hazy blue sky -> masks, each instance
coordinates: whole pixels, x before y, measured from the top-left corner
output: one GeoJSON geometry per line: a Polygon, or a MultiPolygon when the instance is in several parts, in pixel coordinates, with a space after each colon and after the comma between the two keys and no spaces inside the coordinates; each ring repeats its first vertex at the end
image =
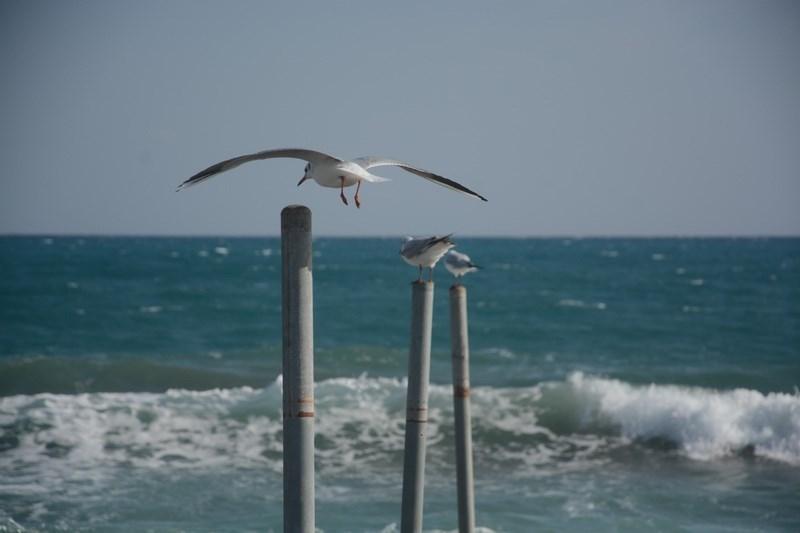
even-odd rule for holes
{"type": "Polygon", "coordinates": [[[393,2],[378,2],[1,1],[0,6],[0,160],[0,233],[276,234],[281,206],[302,202],[313,209],[317,235],[459,234],[576,235],[800,234],[800,1],[747,1],[393,2]],[[464,197],[393,168],[382,173],[394,181],[362,188],[363,209],[342,206],[335,191],[312,183],[296,188],[304,163],[290,160],[255,162],[177,195],[175,186],[191,174],[219,160],[262,149],[294,146],[314,148],[347,158],[372,154],[400,158],[459,180],[490,198],[488,204],[464,197]]]}

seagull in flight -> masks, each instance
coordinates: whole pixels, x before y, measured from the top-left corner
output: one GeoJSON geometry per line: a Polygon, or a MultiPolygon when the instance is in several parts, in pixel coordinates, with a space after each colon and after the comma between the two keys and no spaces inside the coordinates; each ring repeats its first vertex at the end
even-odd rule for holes
{"type": "Polygon", "coordinates": [[[348,206],[348,201],[344,193],[344,188],[357,185],[354,199],[356,206],[360,208],[361,203],[359,193],[362,182],[378,183],[390,180],[369,173],[370,168],[385,166],[395,166],[447,188],[487,201],[485,197],[450,179],[401,161],[378,157],[362,157],[351,160],[343,160],[321,152],[305,149],[290,148],[268,150],[240,156],[217,163],[199,172],[180,184],[178,191],[206,180],[217,174],[230,170],[250,161],[278,158],[292,158],[306,161],[305,171],[297,186],[312,178],[321,186],[340,189],[340,198],[344,204],[348,206]]]}
{"type": "Polygon", "coordinates": [[[469,256],[466,255],[455,250],[450,250],[446,256],[444,262],[446,269],[458,279],[464,275],[480,269],[480,267],[472,262],[469,256]]]}
{"type": "Polygon", "coordinates": [[[436,236],[424,238],[418,238],[406,237],[404,242],[400,250],[400,254],[405,262],[413,266],[419,266],[419,276],[417,281],[422,281],[422,273],[423,267],[429,268],[429,281],[432,281],[432,274],[433,268],[442,256],[455,245],[450,238],[452,234],[440,237],[436,236]]]}

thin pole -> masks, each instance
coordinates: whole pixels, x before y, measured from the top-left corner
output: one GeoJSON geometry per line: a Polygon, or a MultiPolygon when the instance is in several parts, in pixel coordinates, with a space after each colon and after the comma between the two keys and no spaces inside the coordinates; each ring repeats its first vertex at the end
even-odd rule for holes
{"type": "Polygon", "coordinates": [[[412,309],[408,377],[404,457],[401,527],[401,533],[419,532],[422,530],[423,498],[428,406],[428,393],[434,284],[430,281],[414,281],[412,285],[412,309]]]}
{"type": "Polygon", "coordinates": [[[283,484],[284,532],[315,533],[314,470],[313,322],[313,303],[311,211],[306,206],[292,205],[282,209],[281,216],[283,354],[283,484]]]}
{"type": "Polygon", "coordinates": [[[459,533],[472,533],[475,527],[473,463],[471,432],[469,358],[468,322],[467,315],[467,290],[463,285],[455,284],[450,288],[450,319],[452,354],[453,395],[454,405],[458,510],[459,533]]]}

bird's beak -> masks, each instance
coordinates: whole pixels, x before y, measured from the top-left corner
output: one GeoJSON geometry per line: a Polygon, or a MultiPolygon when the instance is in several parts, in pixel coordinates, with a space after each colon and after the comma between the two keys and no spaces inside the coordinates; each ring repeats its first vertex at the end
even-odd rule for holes
{"type": "Polygon", "coordinates": [[[308,179],[308,176],[303,176],[299,182],[298,182],[297,186],[303,185],[301,184],[308,179]]]}

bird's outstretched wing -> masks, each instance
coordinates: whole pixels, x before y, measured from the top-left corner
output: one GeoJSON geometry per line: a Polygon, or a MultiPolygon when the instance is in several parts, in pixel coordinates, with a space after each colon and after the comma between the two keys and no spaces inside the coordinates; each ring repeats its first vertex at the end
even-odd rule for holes
{"type": "Polygon", "coordinates": [[[230,170],[250,161],[277,158],[292,158],[304,160],[311,163],[330,162],[341,162],[341,160],[327,154],[313,150],[293,148],[281,149],[266,150],[251,154],[244,155],[229,159],[215,164],[201,171],[189,178],[179,185],[178,190],[197,184],[217,174],[230,170]]]}
{"type": "Polygon", "coordinates": [[[482,200],[487,201],[485,197],[454,181],[426,170],[416,167],[404,162],[396,160],[378,157],[360,157],[352,161],[365,169],[382,166],[397,166],[409,172],[429,180],[442,186],[464,193],[482,200]]]}

